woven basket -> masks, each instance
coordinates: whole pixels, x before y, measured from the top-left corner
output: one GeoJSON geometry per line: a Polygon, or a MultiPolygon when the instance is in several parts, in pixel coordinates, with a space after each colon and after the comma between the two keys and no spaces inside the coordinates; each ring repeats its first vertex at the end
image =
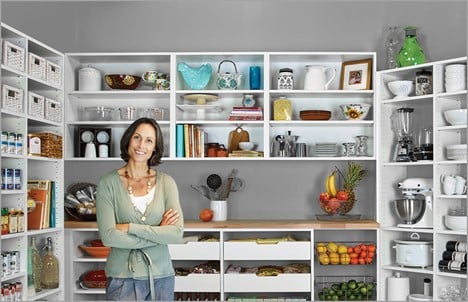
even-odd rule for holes
{"type": "Polygon", "coordinates": [[[30,133],[31,135],[39,137],[41,140],[41,156],[52,158],[62,158],[63,154],[62,150],[63,142],[62,136],[52,132],[38,132],[36,133],[30,133]]]}

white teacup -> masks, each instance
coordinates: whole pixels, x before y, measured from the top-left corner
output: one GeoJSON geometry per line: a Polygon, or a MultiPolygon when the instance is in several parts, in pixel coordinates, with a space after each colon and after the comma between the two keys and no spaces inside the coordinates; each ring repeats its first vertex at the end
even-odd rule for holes
{"type": "Polygon", "coordinates": [[[456,195],[462,195],[466,193],[467,191],[466,180],[463,176],[457,175],[455,176],[456,180],[456,187],[455,191],[456,195]]]}
{"type": "Polygon", "coordinates": [[[452,195],[456,194],[457,180],[455,176],[453,175],[441,175],[440,181],[441,181],[442,186],[442,190],[445,195],[452,195]]]}

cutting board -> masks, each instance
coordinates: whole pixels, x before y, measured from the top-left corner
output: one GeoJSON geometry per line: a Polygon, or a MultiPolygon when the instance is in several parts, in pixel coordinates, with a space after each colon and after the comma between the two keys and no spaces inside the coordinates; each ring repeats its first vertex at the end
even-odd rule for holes
{"type": "Polygon", "coordinates": [[[237,128],[233,130],[229,133],[228,144],[228,153],[230,153],[234,150],[240,150],[239,146],[239,142],[246,142],[250,141],[250,139],[249,132],[245,130],[240,127],[237,127],[237,128]]]}

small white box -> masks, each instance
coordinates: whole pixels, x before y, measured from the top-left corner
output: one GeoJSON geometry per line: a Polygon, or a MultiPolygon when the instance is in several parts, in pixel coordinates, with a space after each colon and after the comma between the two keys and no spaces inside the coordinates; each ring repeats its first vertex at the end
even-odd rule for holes
{"type": "Polygon", "coordinates": [[[29,92],[28,103],[28,113],[30,116],[41,117],[39,118],[44,118],[45,114],[45,97],[34,93],[33,92],[29,92]]]}
{"type": "Polygon", "coordinates": [[[45,118],[49,120],[57,122],[61,122],[62,120],[62,107],[61,103],[57,101],[52,99],[46,98],[45,103],[45,118]]]}
{"type": "Polygon", "coordinates": [[[13,111],[22,113],[23,111],[23,91],[22,89],[3,84],[2,93],[2,107],[13,111]]]}
{"type": "Polygon", "coordinates": [[[46,59],[34,54],[35,53],[29,53],[29,75],[41,80],[46,80],[46,59]]]}

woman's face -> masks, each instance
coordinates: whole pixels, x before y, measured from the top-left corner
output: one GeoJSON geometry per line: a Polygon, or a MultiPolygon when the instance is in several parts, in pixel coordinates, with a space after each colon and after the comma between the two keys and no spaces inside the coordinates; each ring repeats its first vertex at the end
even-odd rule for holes
{"type": "Polygon", "coordinates": [[[156,134],[155,130],[152,125],[143,123],[139,125],[131,137],[128,149],[129,158],[137,162],[147,162],[151,158],[152,154],[155,149],[156,145],[156,134]]]}

